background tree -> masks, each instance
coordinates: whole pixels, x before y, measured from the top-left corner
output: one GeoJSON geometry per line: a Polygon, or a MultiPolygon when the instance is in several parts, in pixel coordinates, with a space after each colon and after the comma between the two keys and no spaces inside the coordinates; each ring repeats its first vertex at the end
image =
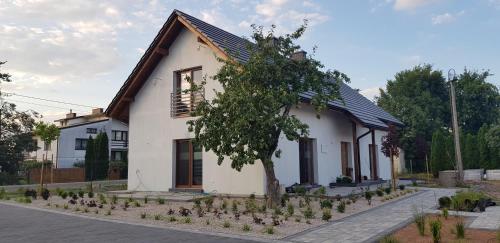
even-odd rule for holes
{"type": "Polygon", "coordinates": [[[391,166],[391,185],[392,185],[394,192],[396,189],[396,175],[394,163],[394,158],[395,156],[399,156],[399,152],[400,142],[399,134],[396,127],[391,125],[389,128],[387,135],[383,136],[382,141],[382,146],[381,150],[382,152],[385,156],[390,158],[391,166]]]}
{"type": "Polygon", "coordinates": [[[463,157],[464,168],[467,169],[480,169],[479,162],[477,139],[475,135],[470,133],[467,133],[466,135],[462,137],[463,143],[462,151],[463,157]]]}
{"type": "Polygon", "coordinates": [[[477,158],[479,162],[479,167],[482,168],[487,169],[492,167],[492,165],[490,165],[491,157],[491,153],[488,142],[488,134],[490,127],[488,124],[484,124],[479,130],[477,136],[477,140],[478,154],[477,158]]]}
{"type": "MultiPolygon", "coordinates": [[[[60,131],[58,127],[56,125],[52,124],[48,124],[43,122],[39,122],[36,126],[35,131],[35,135],[39,136],[42,141],[44,142],[44,147],[48,146],[55,140],[59,137],[60,131]]],[[[48,150],[46,150],[45,153],[45,161],[43,161],[41,169],[40,186],[41,190],[43,188],[44,176],[43,178],[44,170],[44,165],[47,160],[48,162],[48,150]]]]}
{"type": "Polygon", "coordinates": [[[453,143],[452,138],[450,132],[446,131],[442,129],[437,129],[434,133],[432,137],[431,150],[430,162],[431,166],[431,170],[434,176],[438,175],[439,171],[446,170],[450,170],[454,168],[454,154],[453,143]]]}
{"type": "Polygon", "coordinates": [[[487,71],[482,72],[472,71],[465,69],[463,73],[459,75],[459,78],[456,84],[457,106],[459,125],[461,129],[466,133],[476,134],[483,124],[494,124],[500,117],[500,95],[497,87],[490,83],[486,82],[486,79],[492,75],[487,71]]]}
{"type": "Polygon", "coordinates": [[[97,136],[94,142],[95,154],[95,163],[93,167],[95,167],[95,179],[106,179],[108,175],[109,163],[109,140],[106,132],[100,132],[97,136]]]}
{"type": "Polygon", "coordinates": [[[393,80],[388,80],[385,90],[380,89],[380,96],[376,100],[377,104],[381,107],[401,120],[405,125],[400,134],[401,148],[405,151],[406,159],[413,161],[422,172],[425,168],[425,160],[429,152],[429,145],[432,139],[433,132],[447,126],[450,120],[449,97],[446,83],[441,71],[433,70],[432,65],[420,65],[409,70],[405,70],[396,74],[393,80]]]}
{"type": "MultiPolygon", "coordinates": [[[[23,152],[30,152],[36,150],[36,145],[32,137],[36,117],[38,117],[38,113],[31,110],[22,112],[16,109],[16,105],[3,100],[3,95],[1,91],[1,84],[5,82],[11,82],[10,74],[0,72],[0,184],[10,184],[17,181],[17,173],[19,169],[19,164],[23,159],[23,152]]],[[[5,62],[0,62],[0,67],[5,64],[5,62]]]]}
{"type": "Polygon", "coordinates": [[[487,163],[488,167],[487,169],[499,169],[500,167],[500,124],[496,124],[492,126],[491,126],[487,133],[486,134],[486,139],[489,151],[489,156],[490,160],[488,164],[487,163]]]}
{"type": "Polygon", "coordinates": [[[95,150],[94,139],[90,135],[87,141],[85,156],[85,176],[87,181],[91,181],[94,179],[95,171],[94,164],[96,159],[95,150]]]}
{"type": "MultiPolygon", "coordinates": [[[[274,168],[273,155],[279,158],[281,152],[278,147],[279,140],[281,133],[289,140],[297,141],[301,137],[307,137],[309,130],[308,125],[299,120],[296,116],[290,114],[291,109],[300,106],[300,93],[310,91],[314,92],[310,102],[315,109],[319,118],[320,112],[326,108],[328,101],[340,98],[339,91],[339,82],[348,81],[347,76],[337,71],[320,71],[325,67],[311,56],[300,59],[291,58],[293,54],[300,50],[300,46],[294,43],[303,35],[306,28],[305,24],[293,33],[282,36],[275,36],[273,27],[266,35],[261,27],[254,27],[252,38],[254,43],[248,45],[249,57],[247,62],[238,62],[232,59],[218,59],[223,64],[213,79],[221,83],[224,92],[216,92],[214,99],[210,101],[205,101],[198,105],[193,115],[199,117],[188,122],[190,132],[195,132],[196,142],[202,145],[206,151],[211,150],[217,155],[219,166],[226,157],[231,160],[231,167],[239,171],[246,165],[253,164],[259,159],[265,170],[267,185],[268,205],[274,205],[279,202],[279,183],[275,175],[274,168]]],[[[197,86],[192,82],[192,91],[203,87],[197,86]]],[[[204,80],[201,85],[205,84],[204,80]]]]}

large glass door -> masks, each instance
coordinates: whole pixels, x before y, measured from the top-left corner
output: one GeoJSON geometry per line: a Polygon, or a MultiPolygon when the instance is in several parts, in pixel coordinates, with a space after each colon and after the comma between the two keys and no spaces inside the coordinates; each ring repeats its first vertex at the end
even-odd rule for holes
{"type": "Polygon", "coordinates": [[[191,140],[176,140],[176,187],[201,187],[202,183],[202,151],[201,146],[194,145],[191,140]]]}

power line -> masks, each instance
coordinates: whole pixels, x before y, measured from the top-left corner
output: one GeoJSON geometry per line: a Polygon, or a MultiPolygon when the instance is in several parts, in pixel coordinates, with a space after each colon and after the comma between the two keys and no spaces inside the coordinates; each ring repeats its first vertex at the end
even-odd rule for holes
{"type": "Polygon", "coordinates": [[[52,102],[69,105],[85,107],[92,108],[99,108],[96,106],[92,106],[79,104],[67,102],[56,100],[54,100],[43,98],[31,96],[23,95],[15,93],[2,92],[4,93],[2,94],[11,95],[27,98],[41,100],[45,101],[52,102]]]}
{"type": "MultiPolygon", "coordinates": [[[[33,105],[43,106],[47,107],[60,109],[67,110],[72,109],[70,108],[61,107],[57,106],[53,106],[44,104],[28,102],[24,101],[16,100],[14,100],[10,98],[4,100],[7,100],[5,101],[16,102],[23,103],[33,105]]],[[[80,110],[76,110],[74,111],[84,112],[86,111],[80,110]]]]}

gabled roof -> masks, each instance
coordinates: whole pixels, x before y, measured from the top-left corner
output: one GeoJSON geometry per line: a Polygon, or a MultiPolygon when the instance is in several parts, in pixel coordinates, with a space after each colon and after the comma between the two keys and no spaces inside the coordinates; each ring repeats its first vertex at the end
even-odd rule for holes
{"type": "MultiPolygon", "coordinates": [[[[194,32],[203,41],[218,52],[222,57],[234,59],[241,62],[245,62],[250,56],[246,46],[253,44],[245,39],[228,32],[178,10],[174,10],[134,69],[108,107],[105,114],[123,121],[128,121],[128,107],[129,103],[142,86],[161,59],[168,54],[168,48],[173,42],[180,29],[184,27],[194,32]]],[[[343,101],[338,100],[329,102],[329,108],[342,111],[357,122],[367,127],[382,129],[386,129],[389,123],[400,126],[403,125],[400,121],[351,88],[342,82],[340,89],[340,93],[343,101]]],[[[301,95],[306,100],[311,98],[315,94],[311,92],[306,92],[301,95]]]]}

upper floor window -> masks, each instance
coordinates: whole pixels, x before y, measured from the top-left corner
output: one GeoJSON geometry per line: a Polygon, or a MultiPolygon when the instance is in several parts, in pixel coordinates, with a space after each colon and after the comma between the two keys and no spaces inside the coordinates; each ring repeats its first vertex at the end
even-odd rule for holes
{"type": "Polygon", "coordinates": [[[87,140],[89,139],[76,138],[75,141],[75,150],[86,150],[87,144],[87,140]]]}
{"type": "Polygon", "coordinates": [[[113,130],[112,133],[111,139],[114,141],[127,141],[128,139],[128,133],[127,131],[123,131],[113,130]]]}
{"type": "Polygon", "coordinates": [[[174,92],[171,95],[171,113],[172,117],[176,117],[189,116],[189,113],[194,110],[197,104],[203,97],[203,91],[193,92],[187,92],[191,87],[191,81],[197,84],[200,84],[202,80],[202,67],[194,67],[196,68],[187,69],[175,72],[174,92]]]}
{"type": "Polygon", "coordinates": [[[97,134],[97,128],[87,128],[86,130],[88,134],[97,134]]]}

